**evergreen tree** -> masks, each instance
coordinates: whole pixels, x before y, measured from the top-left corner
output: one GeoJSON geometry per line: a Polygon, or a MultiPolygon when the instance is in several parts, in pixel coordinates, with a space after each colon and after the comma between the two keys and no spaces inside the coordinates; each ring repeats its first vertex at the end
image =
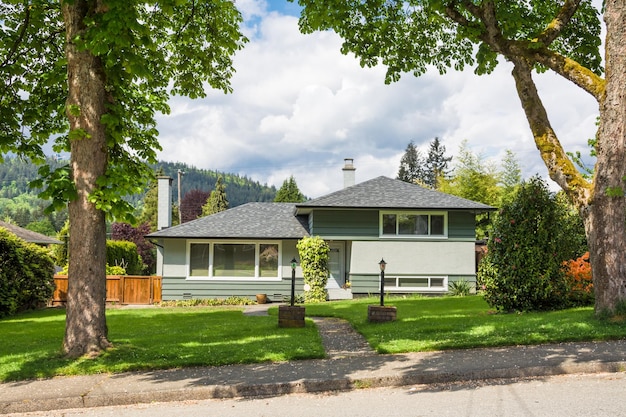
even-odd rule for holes
{"type": "Polygon", "coordinates": [[[290,176],[290,178],[284,181],[281,187],[278,191],[274,200],[274,202],[290,202],[297,203],[304,202],[306,199],[304,195],[300,191],[293,176],[290,176]]]}
{"type": "Polygon", "coordinates": [[[404,154],[401,159],[397,179],[407,182],[412,183],[420,182],[423,183],[425,177],[424,160],[419,149],[418,150],[412,140],[407,146],[404,154]]]}
{"type": "Polygon", "coordinates": [[[445,156],[446,149],[444,145],[442,145],[438,137],[435,137],[430,144],[427,157],[425,163],[425,174],[424,183],[433,189],[439,189],[439,178],[445,178],[448,174],[448,164],[453,158],[445,156]]]}
{"type": "Polygon", "coordinates": [[[510,150],[506,150],[506,154],[502,162],[502,170],[500,176],[500,182],[502,186],[501,202],[500,205],[511,201],[515,193],[522,182],[522,172],[518,161],[514,153],[510,150]]]}
{"type": "Polygon", "coordinates": [[[205,204],[202,208],[201,216],[205,216],[217,213],[228,209],[229,205],[226,193],[226,189],[221,175],[217,180],[215,188],[211,193],[205,204]]]}

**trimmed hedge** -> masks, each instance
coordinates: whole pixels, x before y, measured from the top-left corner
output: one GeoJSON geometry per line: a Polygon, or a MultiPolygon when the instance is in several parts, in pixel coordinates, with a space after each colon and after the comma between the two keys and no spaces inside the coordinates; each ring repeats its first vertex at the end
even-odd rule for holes
{"type": "Polygon", "coordinates": [[[138,252],[137,246],[134,242],[118,240],[113,241],[108,239],[106,252],[107,258],[107,265],[112,266],[119,266],[125,269],[127,275],[142,275],[144,267],[142,260],[138,252]]]}
{"type": "Polygon", "coordinates": [[[18,312],[44,306],[52,297],[54,289],[54,263],[47,250],[34,244],[28,243],[4,229],[0,228],[0,317],[12,315],[18,312]]]}

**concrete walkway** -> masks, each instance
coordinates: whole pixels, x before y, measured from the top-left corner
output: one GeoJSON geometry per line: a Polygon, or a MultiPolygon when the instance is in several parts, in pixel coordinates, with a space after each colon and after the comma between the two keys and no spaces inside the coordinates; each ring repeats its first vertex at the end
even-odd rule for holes
{"type": "MultiPolygon", "coordinates": [[[[577,373],[626,372],[626,341],[571,343],[558,344],[387,355],[379,355],[372,352],[352,330],[345,327],[346,323],[332,319],[315,319],[329,355],[329,359],[214,367],[202,367],[160,371],[68,377],[0,384],[0,414],[21,412],[155,402],[260,396],[274,396],[295,393],[345,390],[374,387],[456,382],[489,379],[511,379],[577,373]],[[338,340],[348,339],[355,345],[335,344],[338,340]]],[[[249,309],[246,314],[263,314],[262,309],[249,309]]]]}

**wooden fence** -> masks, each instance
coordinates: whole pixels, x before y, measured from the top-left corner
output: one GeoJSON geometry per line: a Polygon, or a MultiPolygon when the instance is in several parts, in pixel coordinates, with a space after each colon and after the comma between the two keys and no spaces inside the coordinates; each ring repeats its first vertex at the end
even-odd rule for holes
{"type": "MultiPolygon", "coordinates": [[[[113,276],[107,276],[106,287],[106,303],[132,304],[152,304],[161,301],[162,279],[160,276],[134,276],[117,275],[113,276]]],[[[67,275],[54,275],[55,288],[51,303],[53,306],[64,305],[67,300],[68,279],[67,275]]]]}

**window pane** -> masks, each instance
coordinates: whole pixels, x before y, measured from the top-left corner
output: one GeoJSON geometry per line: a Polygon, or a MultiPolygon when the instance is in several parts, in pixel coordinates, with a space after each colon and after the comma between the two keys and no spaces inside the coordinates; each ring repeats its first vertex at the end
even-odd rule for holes
{"type": "Polygon", "coordinates": [[[210,244],[190,244],[190,276],[208,276],[209,260],[209,254],[210,244]]]}
{"type": "Polygon", "coordinates": [[[260,248],[259,271],[260,277],[278,277],[278,244],[261,244],[260,248]]]}
{"type": "Polygon", "coordinates": [[[422,235],[428,235],[428,215],[418,215],[416,221],[416,229],[415,234],[422,235]]]}
{"type": "Polygon", "coordinates": [[[402,235],[415,234],[417,217],[418,216],[402,214],[398,216],[398,234],[402,235]]]}
{"type": "Polygon", "coordinates": [[[214,244],[214,250],[213,275],[217,277],[255,277],[255,244],[214,244]]]}
{"type": "Polygon", "coordinates": [[[395,235],[396,233],[396,215],[394,214],[383,214],[382,218],[383,226],[383,235],[395,235]]]}
{"type": "Polygon", "coordinates": [[[443,287],[444,285],[444,278],[431,278],[431,287],[443,287]]]}
{"type": "Polygon", "coordinates": [[[431,215],[431,235],[444,235],[444,216],[442,215],[431,215]]]}
{"type": "Polygon", "coordinates": [[[428,278],[400,278],[400,286],[403,287],[428,287],[428,278]]]}

